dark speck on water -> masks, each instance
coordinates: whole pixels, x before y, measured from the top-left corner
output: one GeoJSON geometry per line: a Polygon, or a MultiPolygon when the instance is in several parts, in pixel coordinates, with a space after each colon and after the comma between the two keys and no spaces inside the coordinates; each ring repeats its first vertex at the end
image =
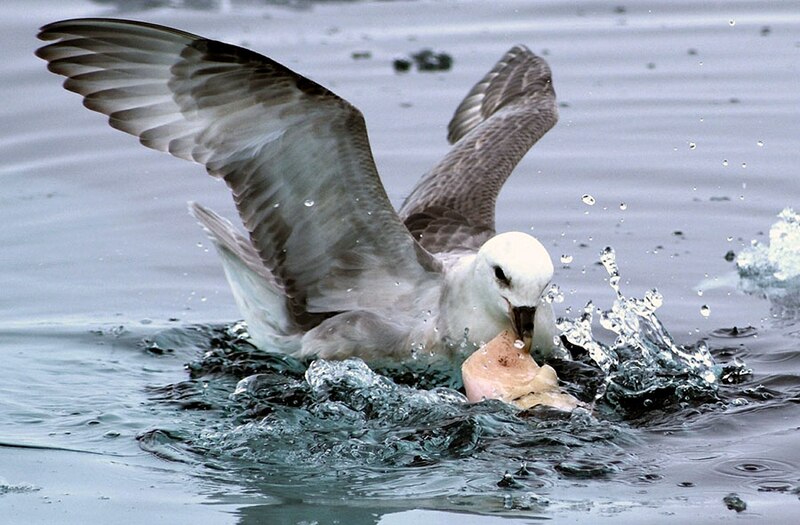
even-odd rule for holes
{"type": "Polygon", "coordinates": [[[503,476],[501,480],[497,482],[497,486],[501,488],[511,489],[512,488],[520,488],[524,486],[516,480],[513,475],[508,472],[506,472],[503,476]]]}
{"type": "Polygon", "coordinates": [[[737,513],[742,512],[747,509],[747,505],[736,493],[731,493],[724,497],[723,501],[728,509],[736,511],[737,513]]]}
{"type": "Polygon", "coordinates": [[[453,62],[452,56],[444,52],[435,52],[430,49],[425,49],[411,54],[409,58],[398,58],[393,61],[393,66],[396,72],[406,72],[410,70],[413,64],[416,67],[417,71],[424,72],[447,71],[451,69],[453,62]]]}
{"type": "Polygon", "coordinates": [[[398,58],[393,61],[393,66],[396,72],[406,72],[410,70],[412,65],[411,60],[404,58],[398,58]]]}

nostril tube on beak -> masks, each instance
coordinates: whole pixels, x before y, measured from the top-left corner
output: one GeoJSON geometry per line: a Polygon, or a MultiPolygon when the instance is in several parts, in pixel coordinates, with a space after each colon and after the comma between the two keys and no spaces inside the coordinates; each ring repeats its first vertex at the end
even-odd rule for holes
{"type": "Polygon", "coordinates": [[[536,307],[528,306],[524,306],[520,307],[512,307],[512,319],[515,333],[517,337],[523,341],[532,338],[534,326],[534,319],[536,311],[536,307]]]}

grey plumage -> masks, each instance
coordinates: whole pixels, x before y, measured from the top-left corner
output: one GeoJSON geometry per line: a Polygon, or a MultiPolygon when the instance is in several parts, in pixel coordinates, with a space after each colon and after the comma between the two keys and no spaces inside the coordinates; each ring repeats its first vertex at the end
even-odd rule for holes
{"type": "Polygon", "coordinates": [[[448,130],[453,149],[413,190],[398,214],[392,206],[381,183],[371,153],[363,116],[356,108],[322,86],[255,52],[170,28],[139,22],[104,19],[77,19],[43,26],[38,38],[52,42],[36,51],[52,72],[67,77],[64,87],[83,96],[85,107],[107,115],[111,126],[138,137],[142,145],[205,165],[208,174],[223,179],[230,188],[247,236],[241,236],[229,222],[197,204],[191,208],[219,248],[230,284],[252,331],[265,315],[263,330],[276,332],[261,340],[308,352],[345,354],[372,338],[375,353],[381,345],[401,347],[415,337],[432,338],[421,313],[437,308],[446,288],[452,254],[474,253],[495,233],[494,206],[500,187],[527,150],[557,121],[555,98],[547,64],[522,46],[513,47],[473,89],[458,108],[448,130]]]}
{"type": "Polygon", "coordinates": [[[400,209],[400,214],[416,239],[429,251],[436,253],[462,248],[476,250],[495,233],[495,203],[503,184],[527,151],[557,122],[558,116],[550,69],[544,60],[530,52],[525,46],[517,45],[508,51],[485,77],[475,85],[458,107],[448,127],[448,140],[455,145],[442,160],[417,184],[400,209]]]}

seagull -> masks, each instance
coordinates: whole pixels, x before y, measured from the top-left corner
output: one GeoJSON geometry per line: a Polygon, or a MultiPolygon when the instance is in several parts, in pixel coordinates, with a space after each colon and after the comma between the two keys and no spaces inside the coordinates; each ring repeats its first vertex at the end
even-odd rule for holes
{"type": "Polygon", "coordinates": [[[37,37],[48,43],[36,51],[52,72],[65,77],[64,88],[81,95],[86,108],[107,115],[110,126],[139,138],[144,146],[204,165],[209,175],[224,180],[230,189],[246,235],[226,219],[194,202],[189,208],[214,243],[237,304],[255,346],[300,357],[386,359],[403,360],[423,352],[452,357],[466,342],[476,347],[507,330],[541,354],[551,354],[558,346],[552,307],[548,295],[555,269],[545,246],[526,232],[495,232],[495,205],[501,187],[527,151],[556,123],[558,116],[549,65],[523,45],[514,45],[472,89],[457,108],[448,128],[449,153],[418,182],[398,211],[392,206],[375,167],[362,112],[319,84],[251,50],[156,24],[114,19],[88,18],[59,21],[42,27],[37,37]]]}

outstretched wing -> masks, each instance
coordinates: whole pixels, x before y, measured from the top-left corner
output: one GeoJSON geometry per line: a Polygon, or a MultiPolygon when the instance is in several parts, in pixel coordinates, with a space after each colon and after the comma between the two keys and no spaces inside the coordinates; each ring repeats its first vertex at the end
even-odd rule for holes
{"type": "Polygon", "coordinates": [[[43,27],[38,38],[52,43],[36,51],[52,72],[66,76],[65,88],[83,96],[86,108],[108,115],[111,126],[138,137],[143,145],[205,165],[210,175],[224,179],[232,191],[239,214],[261,261],[284,289],[295,313],[319,313],[319,317],[300,315],[310,327],[332,311],[386,306],[398,295],[412,293],[421,282],[436,277],[440,264],[416,243],[392,207],[376,171],[362,115],[356,108],[326,89],[270,59],[245,49],[154,24],[110,19],[79,19],[57,22],[43,27]]]}
{"type": "Polygon", "coordinates": [[[524,46],[518,45],[509,50],[483,79],[475,85],[458,107],[449,125],[448,141],[455,144],[450,151],[414,188],[399,211],[410,231],[425,248],[434,253],[464,248],[476,249],[495,233],[495,203],[500,189],[514,168],[530,148],[557,122],[558,116],[550,69],[546,62],[524,46]]]}

